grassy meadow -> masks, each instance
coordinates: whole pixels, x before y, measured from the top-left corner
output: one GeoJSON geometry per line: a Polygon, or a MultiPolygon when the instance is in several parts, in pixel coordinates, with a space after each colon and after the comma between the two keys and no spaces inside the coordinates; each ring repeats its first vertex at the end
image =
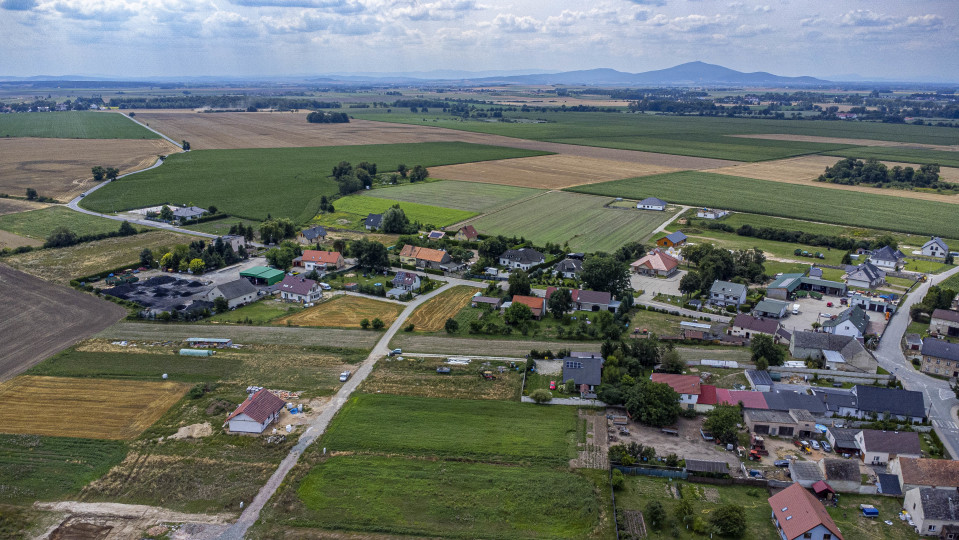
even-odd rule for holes
{"type": "Polygon", "coordinates": [[[47,208],[0,216],[0,229],[19,235],[42,240],[46,239],[56,228],[62,226],[81,236],[112,232],[118,230],[122,222],[81,213],[69,209],[63,206],[52,206],[47,208]]]}
{"type": "Polygon", "coordinates": [[[443,143],[420,143],[309,148],[285,148],[193,151],[170,156],[162,166],[109,184],[86,197],[81,205],[89,209],[104,212],[112,212],[166,203],[194,205],[205,207],[212,205],[230,215],[261,221],[269,215],[290,218],[297,222],[306,222],[316,214],[322,196],[338,195],[338,185],[330,176],[333,167],[341,161],[355,163],[366,161],[377,163],[380,172],[395,171],[397,164],[433,166],[479,161],[543,155],[543,152],[456,142],[443,143]]]}
{"type": "Polygon", "coordinates": [[[161,137],[136,123],[122,114],[87,111],[61,111],[63,112],[0,114],[0,137],[68,138],[83,139],[155,139],[161,137]]]}
{"type": "Polygon", "coordinates": [[[394,205],[400,205],[410,222],[416,222],[437,227],[442,227],[465,220],[478,215],[474,212],[412,202],[373,197],[369,197],[353,195],[336,200],[334,204],[335,213],[320,215],[317,221],[323,225],[360,230],[365,230],[364,221],[369,213],[381,214],[394,205]]]}
{"type": "Polygon", "coordinates": [[[775,182],[693,171],[687,171],[580,186],[568,190],[588,194],[639,199],[650,196],[656,196],[673,203],[722,208],[736,211],[854,226],[947,237],[959,237],[959,222],[950,218],[959,210],[954,204],[858,192],[843,192],[810,186],[775,182]]]}
{"type": "Polygon", "coordinates": [[[418,203],[473,212],[485,212],[544,192],[537,189],[484,183],[444,180],[440,181],[403,185],[367,191],[362,196],[418,203]]]}

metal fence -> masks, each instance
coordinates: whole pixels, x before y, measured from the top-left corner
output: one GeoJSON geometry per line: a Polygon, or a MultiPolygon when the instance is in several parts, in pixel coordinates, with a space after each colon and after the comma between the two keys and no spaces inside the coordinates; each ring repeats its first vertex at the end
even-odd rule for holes
{"type": "Polygon", "coordinates": [[[673,468],[653,467],[631,466],[613,465],[613,468],[617,469],[628,475],[638,475],[655,477],[687,479],[688,473],[683,469],[673,468]]]}

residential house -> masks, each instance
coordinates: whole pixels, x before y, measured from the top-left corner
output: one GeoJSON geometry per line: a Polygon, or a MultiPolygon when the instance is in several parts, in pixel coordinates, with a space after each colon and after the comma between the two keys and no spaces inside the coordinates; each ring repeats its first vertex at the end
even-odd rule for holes
{"type": "MultiPolygon", "coordinates": [[[[608,311],[615,312],[621,303],[613,299],[611,293],[598,291],[572,289],[570,291],[574,311],[608,311]]],[[[550,286],[546,290],[545,297],[547,301],[558,288],[550,286]]]]}
{"type": "Polygon", "coordinates": [[[929,329],[930,334],[937,335],[942,335],[955,338],[959,336],[959,311],[948,310],[944,309],[935,309],[932,314],[929,329]]]}
{"type": "Polygon", "coordinates": [[[903,504],[903,509],[909,513],[917,533],[922,536],[939,536],[946,528],[953,529],[959,524],[959,494],[931,488],[915,488],[905,492],[903,504]]]}
{"type": "Polygon", "coordinates": [[[373,231],[381,229],[382,225],[382,221],[383,215],[379,214],[369,213],[367,217],[364,221],[364,225],[366,230],[373,231]]]}
{"type": "Polygon", "coordinates": [[[959,344],[949,342],[939,339],[930,337],[923,340],[921,351],[922,361],[920,369],[922,372],[950,377],[959,377],[959,344]]]}
{"type": "Polygon", "coordinates": [[[772,509],[772,518],[780,535],[783,540],[809,539],[814,540],[845,540],[823,505],[814,495],[797,483],[793,484],[768,499],[770,505],[772,509]]]}
{"type": "Polygon", "coordinates": [[[859,306],[852,306],[822,323],[822,331],[826,333],[831,334],[861,338],[865,335],[869,322],[869,318],[865,311],[859,306]]]}
{"type": "Polygon", "coordinates": [[[883,247],[868,253],[868,261],[883,270],[888,271],[895,271],[902,267],[904,263],[905,256],[902,252],[887,245],[883,247]]]}
{"type": "Polygon", "coordinates": [[[800,359],[810,358],[825,361],[825,368],[843,371],[851,371],[867,373],[875,373],[878,363],[874,356],[868,351],[858,339],[852,336],[802,330],[793,333],[789,342],[789,350],[792,357],[800,359]]]}
{"type": "Polygon", "coordinates": [[[458,230],[454,238],[455,240],[460,241],[468,241],[472,242],[477,240],[479,236],[475,228],[471,225],[467,225],[458,230]]]}
{"type": "Polygon", "coordinates": [[[327,233],[326,229],[322,226],[314,226],[300,231],[296,237],[297,242],[304,245],[311,245],[326,239],[327,233]]]}
{"type": "Polygon", "coordinates": [[[527,305],[532,312],[535,319],[539,320],[546,311],[546,302],[545,298],[530,296],[514,295],[511,301],[513,303],[521,303],[527,305]]]}
{"type": "Polygon", "coordinates": [[[630,265],[633,272],[641,275],[669,277],[678,271],[679,261],[670,255],[658,249],[654,249],[641,258],[630,265]]]}
{"type": "Polygon", "coordinates": [[[869,429],[863,429],[856,436],[856,441],[862,451],[861,460],[868,465],[884,465],[897,456],[919,458],[921,454],[919,435],[915,432],[884,431],[869,429]]]}
{"type": "Polygon", "coordinates": [[[838,492],[853,493],[858,493],[862,484],[862,480],[858,462],[850,460],[838,458],[823,458],[818,463],[820,468],[828,485],[838,492]]]}
{"type": "Polygon", "coordinates": [[[175,220],[182,223],[185,222],[195,220],[207,213],[207,210],[195,206],[183,207],[177,207],[171,207],[175,220]]]}
{"type": "Polygon", "coordinates": [[[240,248],[246,246],[246,240],[243,236],[237,235],[225,235],[219,238],[225,245],[229,245],[232,250],[236,253],[239,253],[240,248]]]}
{"type": "Polygon", "coordinates": [[[857,266],[847,266],[846,273],[843,278],[847,286],[865,289],[871,289],[885,285],[885,272],[871,262],[867,261],[857,266]]]}
{"type": "Polygon", "coordinates": [[[857,385],[853,387],[853,392],[857,397],[857,418],[864,418],[871,417],[874,413],[879,419],[890,417],[903,421],[918,423],[923,421],[927,417],[922,392],[891,388],[857,385]]]}
{"type": "Polygon", "coordinates": [[[527,271],[533,266],[544,263],[545,259],[543,254],[531,248],[522,248],[517,250],[511,249],[506,251],[499,256],[499,265],[513,269],[520,269],[527,271]]]}
{"type": "Polygon", "coordinates": [[[280,293],[283,300],[296,302],[311,303],[320,300],[323,296],[321,287],[316,281],[299,276],[292,276],[288,275],[278,284],[277,289],[280,293]]]}
{"type": "Polygon", "coordinates": [[[700,385],[700,394],[694,409],[698,412],[708,412],[713,409],[717,405],[729,405],[736,406],[741,403],[744,408],[763,410],[767,408],[763,393],[755,391],[741,391],[718,388],[712,385],[700,385]]]}
{"type": "Polygon", "coordinates": [[[807,276],[801,273],[786,273],[778,275],[771,284],[767,286],[767,297],[787,301],[795,292],[800,290],[817,292],[835,296],[845,296],[847,289],[846,284],[807,276]]]}
{"type": "Polygon", "coordinates": [[[775,338],[780,327],[780,323],[777,319],[759,318],[746,314],[738,314],[734,319],[727,333],[732,336],[743,337],[748,339],[757,334],[763,334],[775,338]]]}
{"type": "Polygon", "coordinates": [[[933,237],[923,245],[921,249],[922,256],[937,258],[945,258],[949,253],[949,248],[941,238],[937,237],[933,237]]]}
{"type": "Polygon", "coordinates": [[[445,264],[451,263],[451,258],[446,251],[410,245],[406,244],[401,250],[399,256],[401,264],[412,265],[421,268],[431,268],[436,269],[445,264]]]}
{"type": "Polygon", "coordinates": [[[792,438],[793,437],[807,437],[816,432],[815,425],[816,421],[809,411],[802,409],[792,409],[788,411],[753,409],[743,409],[744,421],[749,432],[761,435],[768,435],[792,438]]]}
{"type": "Polygon", "coordinates": [[[722,218],[729,214],[729,211],[706,208],[701,208],[697,210],[697,217],[705,219],[713,220],[722,218]]]}
{"type": "MultiPolygon", "coordinates": [[[[770,392],[763,392],[762,394],[768,410],[791,412],[795,410],[804,410],[816,416],[824,416],[826,409],[821,399],[816,396],[789,390],[774,390],[770,392]]],[[[817,433],[810,428],[810,433],[804,433],[806,430],[806,426],[800,426],[800,437],[806,437],[817,433]]],[[[804,421],[808,419],[803,415],[804,421]]]]}
{"type": "Polygon", "coordinates": [[[584,356],[569,356],[562,359],[563,370],[562,375],[562,382],[573,380],[576,386],[584,396],[588,396],[592,397],[601,383],[602,369],[605,359],[598,355],[592,355],[588,357],[584,356]]]}
{"type": "Polygon", "coordinates": [[[268,426],[279,418],[280,411],[285,407],[285,401],[266,389],[260,389],[239,405],[235,411],[228,416],[225,424],[229,425],[230,432],[237,433],[262,433],[268,426]]]}
{"type": "Polygon", "coordinates": [[[644,199],[637,204],[638,209],[650,210],[659,211],[664,211],[667,205],[666,201],[653,197],[648,198],[644,199]]]}
{"type": "Polygon", "coordinates": [[[753,309],[753,314],[758,317],[766,317],[780,319],[785,316],[790,305],[784,301],[765,298],[757,303],[753,309]]]}
{"type": "Polygon", "coordinates": [[[428,234],[427,239],[431,241],[439,240],[444,238],[446,234],[444,231],[433,230],[428,234]]]}
{"type": "Polygon", "coordinates": [[[552,276],[560,276],[566,279],[576,279],[582,268],[582,260],[567,258],[558,263],[552,270],[552,276]]]}
{"type": "Polygon", "coordinates": [[[898,475],[901,489],[904,493],[916,488],[933,488],[950,492],[955,496],[959,487],[959,461],[925,458],[903,457],[893,458],[889,463],[889,472],[898,475]]]}
{"type": "Polygon", "coordinates": [[[677,231],[665,236],[657,240],[656,243],[660,248],[674,248],[679,247],[686,243],[687,237],[684,233],[677,231]]]}
{"type": "MultiPolygon", "coordinates": [[[[856,435],[861,431],[857,429],[846,428],[828,427],[826,434],[826,439],[832,446],[837,455],[847,454],[850,455],[858,455],[860,451],[859,444],[856,439],[856,435]]],[[[898,489],[898,481],[896,486],[898,489]]]]}
{"type": "Polygon", "coordinates": [[[745,302],[748,288],[745,285],[726,281],[715,280],[710,289],[709,301],[714,304],[722,306],[731,305],[739,306],[745,302]]]}
{"type": "Polygon", "coordinates": [[[825,479],[822,471],[817,463],[812,461],[805,461],[791,460],[788,466],[789,476],[791,480],[803,488],[807,489],[812,488],[815,484],[820,483],[825,479]]]}
{"type": "MultiPolygon", "coordinates": [[[[812,395],[821,401],[823,406],[823,411],[822,416],[828,417],[839,416],[851,416],[856,414],[857,408],[857,399],[850,389],[811,386],[810,389],[812,395]]],[[[854,446],[858,452],[858,443],[854,446]]]]}
{"type": "Polygon", "coordinates": [[[421,285],[421,280],[420,276],[412,272],[398,271],[397,273],[391,282],[394,288],[401,289],[405,291],[418,291],[421,285]]]}
{"type": "Polygon", "coordinates": [[[293,261],[294,266],[301,267],[307,272],[315,271],[321,274],[342,269],[345,267],[345,261],[342,255],[338,252],[314,250],[304,250],[301,256],[295,258],[293,261]]]}
{"type": "Polygon", "coordinates": [[[244,278],[239,278],[236,280],[220,284],[211,289],[207,295],[206,300],[212,302],[217,298],[222,297],[226,299],[230,309],[249,303],[255,300],[258,294],[258,289],[248,280],[244,278]]]}
{"type": "Polygon", "coordinates": [[[687,409],[694,409],[701,392],[701,382],[699,376],[661,373],[653,373],[650,378],[651,382],[658,383],[667,384],[680,395],[680,406],[687,409]]]}

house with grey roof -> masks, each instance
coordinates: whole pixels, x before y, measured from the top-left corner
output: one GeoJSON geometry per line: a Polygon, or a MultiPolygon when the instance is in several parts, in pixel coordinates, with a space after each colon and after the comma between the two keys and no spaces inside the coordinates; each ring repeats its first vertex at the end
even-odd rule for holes
{"type": "Polygon", "coordinates": [[[194,206],[190,206],[188,207],[171,207],[175,219],[181,222],[180,223],[197,219],[207,213],[207,210],[194,206]]]}
{"type": "Polygon", "coordinates": [[[862,453],[861,458],[864,463],[871,465],[883,465],[898,456],[917,458],[921,456],[920,440],[917,432],[906,432],[863,429],[855,436],[862,453]]]}
{"type": "Polygon", "coordinates": [[[806,461],[790,460],[789,467],[790,477],[793,482],[798,484],[807,489],[811,488],[816,482],[824,480],[824,476],[822,471],[817,463],[812,461],[806,461]]]}
{"type": "Polygon", "coordinates": [[[753,317],[747,314],[738,314],[732,322],[730,327],[727,331],[728,335],[749,339],[756,334],[764,334],[777,339],[777,332],[780,328],[781,324],[778,320],[774,319],[753,317]]]}
{"type": "Polygon", "coordinates": [[[822,332],[798,331],[793,333],[789,342],[790,353],[794,358],[824,360],[826,369],[830,369],[868,373],[875,373],[878,363],[874,356],[869,352],[856,337],[822,332]]]}
{"type": "Polygon", "coordinates": [[[366,229],[371,231],[375,230],[379,230],[382,226],[382,222],[383,214],[379,214],[369,213],[367,217],[364,221],[364,225],[366,229]]]}
{"type": "Polygon", "coordinates": [[[869,324],[869,317],[861,307],[857,306],[853,306],[846,309],[839,314],[823,322],[822,327],[823,332],[830,334],[848,336],[856,338],[862,338],[866,331],[869,324]]]}
{"type": "Polygon", "coordinates": [[[903,509],[909,513],[918,534],[925,536],[937,536],[947,527],[959,525],[959,495],[954,491],[948,491],[932,488],[915,488],[906,491],[903,503],[903,509]]]}
{"type": "Polygon", "coordinates": [[[589,356],[568,356],[562,360],[563,369],[562,373],[563,381],[573,380],[576,386],[584,397],[594,397],[595,390],[602,382],[602,368],[605,360],[599,354],[594,354],[589,356]]]}
{"type": "Polygon", "coordinates": [[[902,421],[921,422],[926,418],[926,409],[922,392],[892,388],[855,385],[852,392],[857,396],[857,414],[853,415],[859,418],[868,418],[874,415],[880,419],[891,417],[902,421]]]}
{"type": "Polygon", "coordinates": [[[676,231],[656,240],[656,244],[662,248],[674,248],[683,245],[688,239],[684,233],[680,231],[676,231]]]}
{"type": "Polygon", "coordinates": [[[788,310],[789,304],[783,301],[767,298],[765,298],[757,303],[753,309],[753,315],[760,317],[768,317],[778,319],[783,318],[788,310]]]}
{"type": "Polygon", "coordinates": [[[512,269],[521,269],[527,272],[531,267],[545,262],[545,256],[536,250],[531,248],[521,248],[519,249],[510,249],[501,254],[498,259],[501,266],[512,269]]]}
{"type": "Polygon", "coordinates": [[[854,493],[858,493],[861,483],[861,477],[858,462],[846,459],[836,458],[825,458],[817,462],[823,474],[825,480],[836,492],[854,493]]]}
{"type": "Polygon", "coordinates": [[[732,305],[738,306],[745,302],[747,294],[747,288],[745,285],[721,280],[715,280],[710,289],[709,301],[714,304],[721,306],[732,305]]]}
{"type": "Polygon", "coordinates": [[[560,276],[566,279],[576,279],[582,268],[582,259],[566,258],[558,263],[552,270],[552,276],[560,276]]]}
{"type": "Polygon", "coordinates": [[[937,237],[933,237],[923,245],[921,249],[922,256],[937,258],[945,258],[949,253],[949,248],[941,238],[937,237]]]}
{"type": "Polygon", "coordinates": [[[811,265],[807,273],[807,276],[813,278],[822,278],[823,274],[822,268],[815,265],[811,265]]]}
{"type": "Polygon", "coordinates": [[[667,205],[668,204],[664,201],[655,197],[651,197],[644,199],[637,204],[636,208],[645,210],[664,211],[667,205]]]}
{"type": "Polygon", "coordinates": [[[922,361],[920,369],[922,372],[949,377],[959,377],[959,344],[953,343],[940,339],[930,337],[923,340],[921,351],[922,361]]]}
{"type": "Polygon", "coordinates": [[[301,230],[296,236],[298,243],[305,245],[313,244],[321,241],[325,239],[327,235],[326,229],[322,226],[316,226],[301,230]]]}
{"type": "Polygon", "coordinates": [[[226,299],[230,309],[249,303],[255,300],[258,294],[258,289],[248,280],[244,278],[239,279],[217,285],[207,293],[206,300],[212,302],[217,298],[222,297],[226,299]]]}
{"type": "Polygon", "coordinates": [[[895,271],[903,266],[905,256],[902,252],[887,245],[880,248],[869,253],[867,260],[881,269],[887,271],[895,271]]]}
{"type": "Polygon", "coordinates": [[[959,311],[940,309],[935,309],[932,314],[929,329],[930,334],[940,336],[959,337],[959,311]]]}
{"type": "Polygon", "coordinates": [[[879,287],[885,284],[885,272],[871,262],[867,261],[857,266],[847,266],[844,280],[849,287],[854,287],[868,289],[879,287]]]}
{"type": "MultiPolygon", "coordinates": [[[[859,455],[860,449],[856,437],[860,430],[848,428],[827,427],[826,439],[832,446],[837,455],[847,454],[850,455],[859,455]]],[[[898,478],[896,484],[898,488],[898,478]]]]}

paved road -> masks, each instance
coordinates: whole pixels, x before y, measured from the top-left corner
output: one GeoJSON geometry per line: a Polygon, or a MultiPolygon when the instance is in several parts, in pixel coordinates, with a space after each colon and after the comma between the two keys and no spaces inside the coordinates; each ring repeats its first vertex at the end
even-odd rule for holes
{"type": "Polygon", "coordinates": [[[959,271],[958,267],[938,275],[930,275],[929,281],[915,288],[898,308],[896,313],[891,319],[875,353],[881,367],[900,378],[905,389],[923,392],[928,411],[928,415],[940,438],[953,458],[959,460],[959,430],[953,410],[959,407],[959,403],[950,389],[948,382],[925,375],[915,369],[902,353],[901,342],[909,322],[909,308],[923,298],[932,284],[939,283],[959,271]]]}

